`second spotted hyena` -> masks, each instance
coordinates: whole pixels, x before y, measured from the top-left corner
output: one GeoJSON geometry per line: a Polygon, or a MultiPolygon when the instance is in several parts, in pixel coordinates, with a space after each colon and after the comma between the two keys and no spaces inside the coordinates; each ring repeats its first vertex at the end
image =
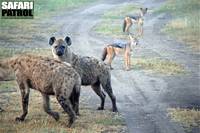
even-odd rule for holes
{"type": "Polygon", "coordinates": [[[29,96],[30,88],[40,91],[42,95],[43,99],[43,107],[45,112],[52,116],[55,120],[59,120],[59,115],[57,112],[53,112],[50,108],[49,99],[50,101],[49,95],[56,95],[57,100],[64,110],[69,115],[69,119],[68,128],[72,125],[76,118],[76,112],[78,115],[79,107],[79,100],[81,81],[79,74],[72,68],[70,64],[65,63],[52,59],[44,57],[29,55],[22,55],[15,57],[11,58],[5,61],[0,61],[0,67],[4,69],[10,69],[14,70],[19,88],[21,92],[23,112],[21,116],[16,118],[17,121],[24,121],[25,118],[28,112],[28,108],[29,96]]]}
{"type": "Polygon", "coordinates": [[[94,58],[90,57],[81,57],[72,52],[69,47],[71,44],[71,38],[67,36],[64,40],[62,39],[58,39],[57,41],[55,37],[51,37],[49,41],[50,46],[51,44],[52,51],[54,58],[61,61],[70,63],[72,66],[80,75],[82,83],[82,85],[91,85],[92,88],[95,92],[101,99],[101,103],[100,107],[98,107],[99,110],[103,110],[104,108],[105,96],[106,96],[101,89],[100,84],[107,93],[111,99],[112,103],[112,108],[113,112],[117,112],[116,99],[116,98],[113,93],[113,91],[111,85],[111,77],[109,69],[103,62],[101,62],[94,58]]]}

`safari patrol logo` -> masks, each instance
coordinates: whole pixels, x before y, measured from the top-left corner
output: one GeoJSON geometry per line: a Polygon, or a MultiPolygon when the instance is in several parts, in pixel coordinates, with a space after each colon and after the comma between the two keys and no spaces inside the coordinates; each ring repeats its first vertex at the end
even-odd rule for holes
{"type": "Polygon", "coordinates": [[[34,15],[34,0],[26,0],[28,1],[24,0],[23,1],[21,0],[1,0],[1,19],[33,19],[34,15]]]}

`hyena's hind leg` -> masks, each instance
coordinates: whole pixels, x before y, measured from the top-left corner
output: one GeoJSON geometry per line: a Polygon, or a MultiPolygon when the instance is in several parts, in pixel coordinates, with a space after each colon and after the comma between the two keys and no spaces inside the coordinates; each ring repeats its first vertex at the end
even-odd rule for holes
{"type": "Polygon", "coordinates": [[[101,104],[100,107],[96,108],[99,110],[104,110],[105,96],[106,98],[106,96],[101,89],[99,80],[97,83],[96,83],[91,86],[95,93],[99,96],[101,100],[101,104]]]}
{"type": "Polygon", "coordinates": [[[110,98],[112,102],[112,111],[114,112],[118,112],[118,110],[116,104],[116,98],[113,93],[111,85],[111,81],[110,78],[104,78],[102,79],[101,80],[101,84],[104,90],[106,91],[110,98]]]}
{"type": "Polygon", "coordinates": [[[51,116],[57,121],[59,120],[59,114],[57,112],[53,112],[50,107],[50,99],[48,95],[44,94],[42,94],[43,100],[43,108],[45,112],[51,116]]]}
{"type": "Polygon", "coordinates": [[[28,109],[29,97],[30,89],[27,84],[28,83],[18,82],[19,87],[20,89],[22,100],[22,106],[23,112],[21,116],[15,118],[17,119],[14,120],[19,121],[24,121],[25,118],[28,113],[28,109]]]}

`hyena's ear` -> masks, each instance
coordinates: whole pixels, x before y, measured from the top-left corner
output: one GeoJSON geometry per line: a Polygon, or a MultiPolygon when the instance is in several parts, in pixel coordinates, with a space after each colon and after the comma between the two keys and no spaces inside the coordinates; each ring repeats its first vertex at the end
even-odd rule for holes
{"type": "Polygon", "coordinates": [[[148,9],[149,8],[145,8],[146,12],[148,9]]]}
{"type": "Polygon", "coordinates": [[[66,42],[68,46],[70,46],[72,42],[71,43],[71,38],[67,36],[65,38],[65,42],[66,42]]]}
{"type": "Polygon", "coordinates": [[[49,45],[53,45],[54,41],[55,43],[56,38],[55,37],[51,37],[49,40],[49,45]]]}

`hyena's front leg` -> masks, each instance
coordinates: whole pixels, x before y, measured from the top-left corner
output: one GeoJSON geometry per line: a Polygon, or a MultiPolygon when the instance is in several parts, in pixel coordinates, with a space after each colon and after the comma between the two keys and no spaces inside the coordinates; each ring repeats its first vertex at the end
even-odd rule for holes
{"type": "Polygon", "coordinates": [[[43,108],[45,112],[51,116],[57,121],[59,120],[59,114],[57,112],[53,112],[50,107],[50,99],[48,95],[44,94],[42,94],[43,100],[43,108]]]}
{"type": "Polygon", "coordinates": [[[21,90],[22,104],[23,112],[21,116],[20,117],[16,117],[16,119],[14,120],[19,121],[24,121],[25,118],[28,113],[28,107],[29,97],[30,89],[27,84],[28,83],[17,83],[19,84],[20,92],[21,90]]]}
{"type": "Polygon", "coordinates": [[[70,97],[70,99],[74,112],[75,110],[76,115],[80,115],[79,112],[79,104],[80,90],[80,85],[75,85],[72,93],[70,97]]]}
{"type": "Polygon", "coordinates": [[[65,112],[67,112],[69,116],[68,125],[66,126],[71,127],[74,122],[76,118],[76,115],[72,107],[71,101],[70,100],[67,96],[60,94],[56,94],[56,97],[59,103],[65,112]]]}

